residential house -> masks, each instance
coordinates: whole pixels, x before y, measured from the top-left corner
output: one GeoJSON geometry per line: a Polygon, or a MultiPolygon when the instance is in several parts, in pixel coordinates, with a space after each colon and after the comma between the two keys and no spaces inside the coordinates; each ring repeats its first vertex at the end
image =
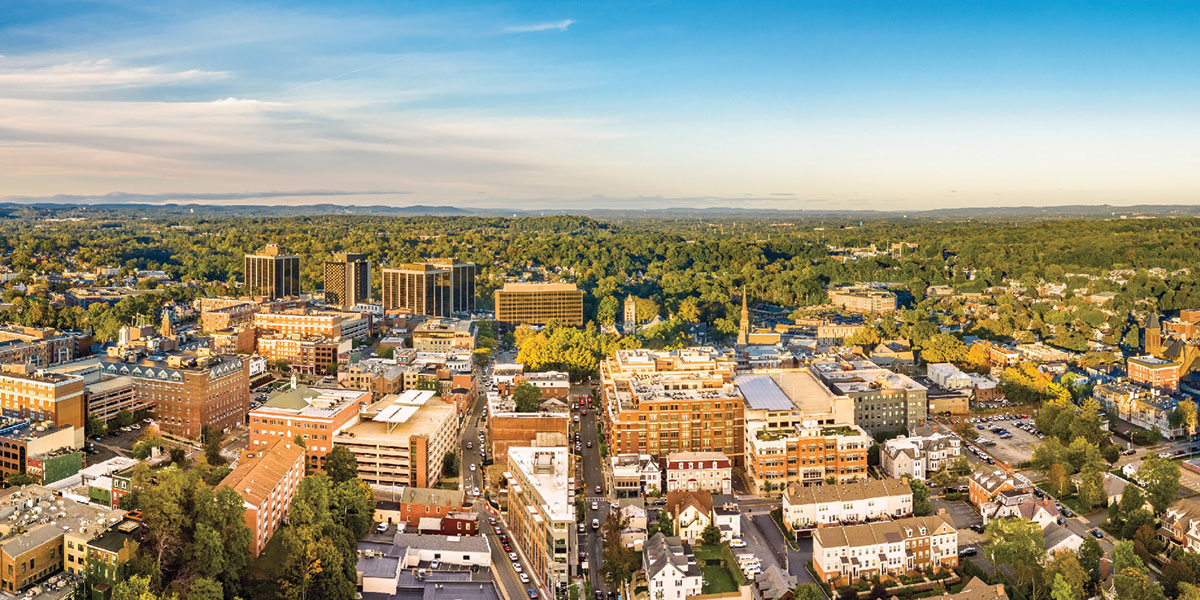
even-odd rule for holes
{"type": "Polygon", "coordinates": [[[794,484],[788,487],[782,501],[783,521],[792,530],[805,530],[824,525],[852,522],[862,522],[885,518],[896,518],[912,514],[912,491],[907,479],[893,479],[875,480],[871,479],[860,482],[807,487],[794,484]]]}
{"type": "Polygon", "coordinates": [[[741,514],[740,509],[733,495],[721,494],[712,496],[713,507],[712,512],[713,523],[721,531],[721,539],[726,542],[732,539],[741,537],[741,514]]]}
{"type": "Polygon", "coordinates": [[[958,436],[944,433],[934,433],[928,436],[901,437],[888,440],[883,444],[880,453],[881,468],[887,476],[896,478],[906,476],[925,481],[931,474],[948,465],[954,458],[962,456],[961,441],[958,436]]]}
{"type": "Polygon", "coordinates": [[[695,543],[699,540],[705,528],[712,524],[712,496],[709,492],[689,491],[668,492],[666,509],[673,519],[676,534],[690,544],[695,543]]]}
{"type": "Polygon", "coordinates": [[[1168,553],[1172,548],[1179,547],[1192,552],[1200,552],[1200,502],[1189,499],[1180,499],[1168,507],[1164,514],[1159,517],[1159,527],[1158,531],[1160,539],[1167,543],[1168,553]]]}
{"type": "Polygon", "coordinates": [[[656,458],[648,454],[619,454],[610,457],[612,481],[610,487],[618,497],[637,497],[650,494],[659,494],[663,492],[663,474],[656,458]]]}
{"type": "Polygon", "coordinates": [[[751,588],[751,600],[792,600],[795,588],[799,585],[798,578],[790,574],[775,564],[771,564],[767,569],[754,578],[751,588]]]}
{"type": "Polygon", "coordinates": [[[1078,551],[1084,541],[1082,537],[1074,533],[1067,527],[1058,525],[1057,523],[1053,523],[1043,526],[1043,535],[1047,556],[1052,557],[1059,552],[1065,551],[1073,553],[1078,551]]]}
{"type": "Polygon", "coordinates": [[[877,575],[884,578],[894,577],[931,568],[935,570],[956,568],[958,559],[958,533],[951,519],[943,509],[937,515],[914,517],[856,525],[823,527],[817,529],[813,535],[813,568],[816,576],[826,582],[846,580],[870,579],[877,575]]]}
{"type": "Polygon", "coordinates": [[[666,491],[703,491],[728,494],[732,492],[732,461],[722,452],[696,452],[688,451],[668,454],[666,461],[666,491]]]}
{"type": "Polygon", "coordinates": [[[702,583],[701,571],[689,545],[678,537],[668,537],[659,531],[646,542],[643,554],[642,570],[646,578],[649,598],[656,600],[682,600],[700,594],[702,583]]]}
{"type": "Polygon", "coordinates": [[[1011,475],[997,469],[993,470],[976,471],[969,477],[969,502],[978,509],[995,498],[1000,491],[1017,489],[1017,483],[1011,475]]]}

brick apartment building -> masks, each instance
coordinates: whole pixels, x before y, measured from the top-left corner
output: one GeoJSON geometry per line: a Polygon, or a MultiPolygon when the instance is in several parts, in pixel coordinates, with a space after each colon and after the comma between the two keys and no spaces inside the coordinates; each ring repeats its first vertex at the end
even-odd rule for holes
{"type": "Polygon", "coordinates": [[[641,350],[618,350],[615,356],[607,359],[600,366],[602,408],[611,450],[615,454],[649,454],[662,459],[674,451],[722,451],[740,468],[744,457],[744,399],[732,381],[737,366],[734,356],[707,346],[669,351],[641,350]]]}
{"type": "Polygon", "coordinates": [[[305,475],[305,449],[289,440],[279,439],[267,445],[248,449],[244,451],[236,468],[220,482],[219,486],[229,486],[241,496],[246,510],[244,516],[247,525],[253,533],[250,544],[250,556],[257,557],[285,519],[300,481],[305,475]]]}

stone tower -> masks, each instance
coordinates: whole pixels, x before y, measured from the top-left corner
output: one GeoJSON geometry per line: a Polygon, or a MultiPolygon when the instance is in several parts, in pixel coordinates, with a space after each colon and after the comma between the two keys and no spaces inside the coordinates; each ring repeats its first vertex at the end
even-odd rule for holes
{"type": "Polygon", "coordinates": [[[742,293],[742,304],[737,342],[737,346],[744,346],[748,345],[748,337],[750,325],[749,317],[747,296],[745,286],[743,286],[742,293]]]}
{"type": "Polygon", "coordinates": [[[623,322],[624,333],[628,335],[635,333],[637,328],[636,305],[636,299],[631,294],[625,299],[623,310],[624,311],[623,322]]]}
{"type": "Polygon", "coordinates": [[[171,318],[171,311],[169,308],[165,308],[162,312],[162,319],[159,331],[160,335],[165,338],[172,339],[175,337],[175,332],[171,318]]]}

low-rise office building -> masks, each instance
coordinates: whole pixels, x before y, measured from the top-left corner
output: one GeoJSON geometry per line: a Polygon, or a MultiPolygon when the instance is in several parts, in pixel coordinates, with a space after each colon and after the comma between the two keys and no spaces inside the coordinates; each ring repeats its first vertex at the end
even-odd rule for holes
{"type": "Polygon", "coordinates": [[[663,477],[663,472],[657,460],[648,454],[620,454],[610,457],[611,468],[608,472],[612,477],[612,481],[608,487],[619,497],[638,497],[651,494],[661,494],[664,488],[663,477]]]}
{"type": "Polygon", "coordinates": [[[862,429],[853,425],[821,426],[812,420],[803,421],[798,426],[769,428],[766,421],[757,420],[748,424],[746,440],[746,472],[759,490],[781,490],[793,483],[804,485],[820,485],[829,481],[838,483],[867,478],[867,453],[874,440],[862,429]]]}
{"type": "Polygon", "coordinates": [[[311,388],[304,386],[296,386],[276,393],[258,408],[249,412],[249,448],[254,449],[267,446],[280,439],[290,441],[299,435],[306,445],[307,465],[311,470],[323,469],[324,457],[332,450],[334,437],[344,429],[355,422],[360,411],[371,404],[372,394],[368,391],[333,388],[311,388]]]}
{"type": "Polygon", "coordinates": [[[475,348],[477,333],[474,323],[469,320],[445,318],[431,318],[418,325],[414,330],[412,336],[412,347],[418,352],[446,352],[459,351],[472,352],[475,348]]]}
{"type": "Polygon", "coordinates": [[[495,291],[495,318],[498,322],[514,324],[546,325],[553,321],[566,325],[583,326],[583,291],[578,289],[574,283],[506,283],[504,287],[495,291]]]}
{"type": "Polygon", "coordinates": [[[35,372],[29,365],[4,365],[4,370],[0,372],[0,407],[6,417],[43,422],[48,421],[60,425],[70,425],[83,430],[86,420],[84,398],[84,381],[82,377],[50,372],[35,372]]]}
{"type": "Polygon", "coordinates": [[[1127,359],[1127,371],[1129,380],[1133,383],[1152,388],[1169,391],[1178,390],[1181,369],[1179,364],[1149,355],[1131,357],[1127,359]]]}
{"type": "Polygon", "coordinates": [[[435,486],[441,475],[443,458],[447,452],[456,449],[457,411],[455,406],[440,399],[434,392],[422,390],[409,390],[399,395],[386,397],[361,411],[356,423],[344,429],[334,436],[334,445],[347,447],[357,458],[359,478],[372,485],[430,487],[435,486]]]}
{"type": "Polygon", "coordinates": [[[497,393],[488,393],[487,443],[490,445],[491,455],[496,464],[504,465],[508,459],[508,449],[512,447],[564,447],[568,445],[571,419],[570,411],[563,407],[544,406],[538,412],[518,412],[511,397],[506,398],[497,393]]]}
{"type": "Polygon", "coordinates": [[[103,374],[111,377],[130,376],[134,381],[134,388],[139,401],[153,404],[157,422],[164,433],[195,440],[201,437],[202,428],[207,425],[223,429],[231,429],[244,424],[249,407],[249,385],[248,362],[241,357],[212,354],[204,350],[196,352],[182,352],[170,354],[163,360],[108,357],[103,359],[103,374]]]}

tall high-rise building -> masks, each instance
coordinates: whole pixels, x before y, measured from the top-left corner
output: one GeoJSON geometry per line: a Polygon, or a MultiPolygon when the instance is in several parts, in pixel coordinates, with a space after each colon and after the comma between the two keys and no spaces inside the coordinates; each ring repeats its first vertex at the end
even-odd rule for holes
{"type": "Polygon", "coordinates": [[[343,253],[334,255],[334,260],[324,262],[324,297],[327,304],[348,308],[371,299],[370,281],[370,264],[365,254],[343,253]]]}
{"type": "Polygon", "coordinates": [[[435,316],[449,316],[452,308],[451,289],[451,270],[426,263],[400,265],[399,267],[383,269],[382,286],[383,306],[384,310],[399,310],[415,314],[435,316]]]}
{"type": "Polygon", "coordinates": [[[300,260],[298,256],[283,254],[281,249],[276,244],[268,244],[260,254],[249,254],[244,256],[245,289],[250,296],[262,296],[274,299],[290,296],[298,296],[300,292],[300,260]]]}
{"type": "Polygon", "coordinates": [[[448,283],[450,287],[450,312],[467,312],[475,309],[475,294],[476,264],[468,262],[462,262],[452,258],[433,258],[429,262],[450,272],[448,283]]]}

